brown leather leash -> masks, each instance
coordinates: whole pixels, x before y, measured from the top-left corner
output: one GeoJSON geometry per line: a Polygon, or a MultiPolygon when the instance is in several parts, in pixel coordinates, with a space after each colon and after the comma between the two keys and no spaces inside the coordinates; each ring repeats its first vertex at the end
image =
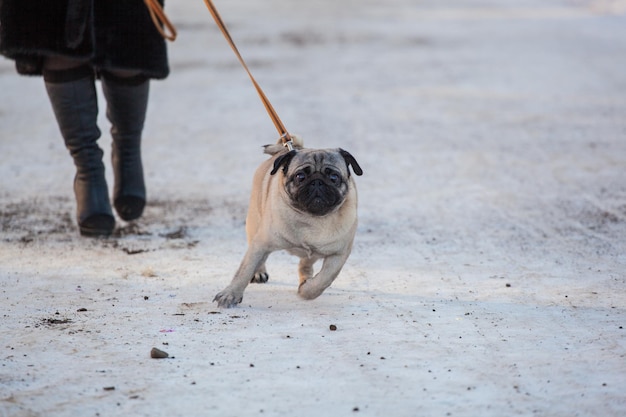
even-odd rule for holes
{"type": "Polygon", "coordinates": [[[226,39],[243,67],[247,73],[259,96],[268,114],[280,135],[280,138],[284,146],[286,146],[289,150],[293,150],[293,144],[291,136],[288,132],[269,100],[253,76],[235,44],[217,10],[211,0],[203,0],[213,17],[217,25],[226,39]]]}
{"type": "Polygon", "coordinates": [[[163,37],[168,40],[173,41],[176,39],[177,35],[176,29],[166,16],[160,3],[156,0],[143,0],[149,12],[153,22],[156,28],[163,37]],[[164,27],[167,28],[168,33],[164,29],[164,27]]]}
{"type": "MultiPolygon", "coordinates": [[[[247,73],[261,100],[269,116],[280,135],[280,138],[284,146],[293,151],[293,143],[291,135],[290,135],[267,97],[249,69],[228,31],[212,0],[204,0],[206,5],[214,19],[217,25],[226,39],[243,67],[247,73]]],[[[173,41],[177,38],[177,34],[176,30],[165,14],[162,7],[157,0],[144,0],[155,26],[161,35],[166,39],[173,41]],[[166,28],[169,34],[163,29],[166,28]]]]}

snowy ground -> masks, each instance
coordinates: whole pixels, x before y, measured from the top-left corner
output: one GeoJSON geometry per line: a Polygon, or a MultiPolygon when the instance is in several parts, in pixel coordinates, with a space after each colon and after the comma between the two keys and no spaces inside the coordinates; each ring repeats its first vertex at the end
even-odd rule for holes
{"type": "MultiPolygon", "coordinates": [[[[297,297],[296,259],[281,253],[269,258],[270,283],[249,286],[239,309],[220,310],[210,301],[231,279],[245,250],[244,221],[253,169],[264,159],[260,147],[277,136],[246,76],[212,22],[202,1],[168,1],[168,14],[179,30],[179,39],[170,48],[172,74],[166,81],[153,83],[145,140],[144,156],[150,201],[143,219],[132,225],[119,221],[115,237],[97,240],[78,237],[72,191],[73,166],[61,140],[40,78],[17,77],[11,61],[0,59],[0,313],[0,416],[510,416],[626,416],[626,1],[576,0],[417,0],[217,1],[217,5],[249,65],[290,131],[302,135],[309,147],[342,147],[354,153],[365,172],[358,182],[360,224],[352,256],[335,284],[318,299],[307,303],[297,297]],[[153,346],[169,352],[171,359],[150,359],[153,346]]],[[[102,110],[103,145],[109,158],[110,138],[102,110]]]]}

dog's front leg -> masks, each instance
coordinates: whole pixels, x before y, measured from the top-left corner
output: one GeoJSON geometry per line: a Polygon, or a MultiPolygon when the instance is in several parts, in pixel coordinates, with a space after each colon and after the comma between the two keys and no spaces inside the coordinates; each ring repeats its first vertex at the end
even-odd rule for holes
{"type": "Polygon", "coordinates": [[[242,302],[243,294],[246,287],[251,280],[258,268],[264,264],[270,252],[262,250],[259,245],[251,243],[243,259],[239,268],[230,284],[223,290],[214,297],[213,301],[217,301],[219,307],[231,308],[242,302]]]}
{"type": "Polygon", "coordinates": [[[314,277],[301,282],[298,291],[299,296],[305,299],[314,299],[321,295],[325,289],[329,287],[338,275],[346,261],[349,255],[349,250],[347,253],[343,253],[326,257],[324,258],[322,266],[320,270],[314,277]]]}

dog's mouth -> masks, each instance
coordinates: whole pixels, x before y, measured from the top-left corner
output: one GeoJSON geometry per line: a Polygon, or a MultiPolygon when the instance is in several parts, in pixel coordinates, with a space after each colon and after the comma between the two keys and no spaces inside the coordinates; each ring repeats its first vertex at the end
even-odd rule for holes
{"type": "Polygon", "coordinates": [[[336,206],[336,204],[330,203],[326,200],[320,197],[316,197],[307,202],[306,207],[307,212],[317,216],[323,216],[331,212],[336,206]]]}

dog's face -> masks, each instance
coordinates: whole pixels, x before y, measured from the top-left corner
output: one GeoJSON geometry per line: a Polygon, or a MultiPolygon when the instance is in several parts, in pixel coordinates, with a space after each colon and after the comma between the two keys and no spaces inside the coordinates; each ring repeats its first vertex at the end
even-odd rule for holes
{"type": "Polygon", "coordinates": [[[351,154],[341,149],[304,149],[290,151],[280,156],[275,160],[274,167],[270,174],[274,175],[282,166],[284,177],[284,188],[289,197],[291,206],[297,210],[317,216],[323,216],[332,212],[343,204],[350,187],[350,165],[356,174],[361,176],[362,170],[351,154]]]}

